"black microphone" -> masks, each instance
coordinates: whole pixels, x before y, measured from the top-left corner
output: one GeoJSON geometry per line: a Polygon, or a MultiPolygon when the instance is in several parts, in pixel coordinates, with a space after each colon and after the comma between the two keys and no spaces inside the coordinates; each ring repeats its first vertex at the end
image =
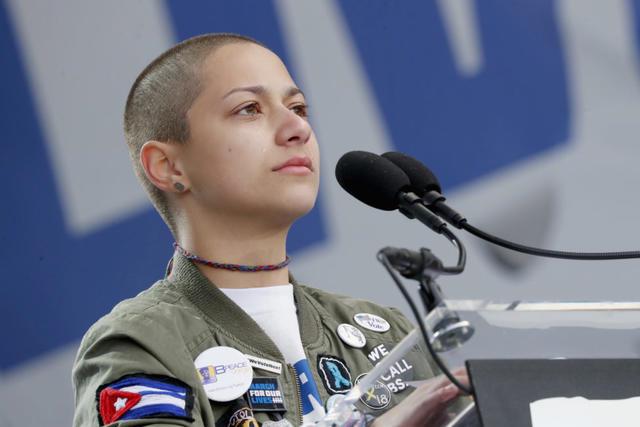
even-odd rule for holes
{"type": "Polygon", "coordinates": [[[442,192],[441,186],[436,176],[423,163],[412,157],[400,152],[388,152],[381,155],[383,157],[391,161],[404,171],[408,177],[415,192],[421,196],[430,191],[442,192]]]}
{"type": "Polygon", "coordinates": [[[435,175],[421,162],[403,153],[397,152],[388,152],[381,155],[385,158],[389,160],[401,169],[408,177],[411,183],[412,190],[426,202],[428,208],[441,217],[450,224],[459,229],[463,229],[463,224],[467,221],[465,217],[450,207],[445,203],[446,199],[442,194],[441,186],[435,175]]]}
{"type": "Polygon", "coordinates": [[[378,252],[378,258],[388,271],[410,306],[415,316],[428,349],[436,363],[449,379],[461,389],[468,393],[469,389],[458,382],[439,358],[435,351],[444,351],[460,345],[473,334],[473,328],[468,322],[460,320],[456,313],[444,307],[441,312],[446,314],[435,324],[433,337],[429,338],[423,320],[401,281],[396,277],[395,268],[407,277],[419,280],[421,284],[421,296],[427,310],[440,306],[443,300],[439,288],[432,278],[439,274],[458,274],[463,271],[466,261],[466,252],[462,243],[439,217],[428,209],[421,198],[411,191],[411,181],[405,172],[389,160],[372,153],[361,151],[354,151],[343,154],[336,166],[336,178],[343,189],[362,202],[372,207],[385,210],[397,209],[410,219],[416,218],[433,230],[449,239],[458,248],[458,264],[453,267],[446,267],[427,249],[422,249],[420,253],[403,249],[387,248],[378,252]]]}
{"type": "Polygon", "coordinates": [[[393,163],[375,154],[363,151],[352,151],[343,155],[336,164],[335,175],[342,188],[357,199],[370,206],[378,209],[390,211],[398,209],[398,195],[411,186],[408,176],[393,163]]]}
{"type": "Polygon", "coordinates": [[[442,234],[447,225],[436,215],[424,206],[423,200],[417,195],[410,191],[411,183],[408,176],[397,166],[392,162],[378,155],[363,151],[352,151],[343,155],[338,161],[335,172],[337,180],[343,189],[362,202],[374,208],[385,210],[393,210],[398,209],[406,216],[411,219],[417,219],[437,233],[442,234]]]}
{"type": "Polygon", "coordinates": [[[409,189],[421,196],[429,209],[457,228],[463,229],[477,237],[496,245],[519,252],[531,255],[553,258],[579,260],[607,260],[640,258],[640,251],[610,252],[577,252],[542,249],[519,244],[494,236],[471,225],[466,218],[447,205],[446,200],[440,193],[440,185],[434,174],[421,162],[407,155],[397,152],[389,152],[382,155],[382,157],[392,162],[404,172],[412,183],[409,189]]]}

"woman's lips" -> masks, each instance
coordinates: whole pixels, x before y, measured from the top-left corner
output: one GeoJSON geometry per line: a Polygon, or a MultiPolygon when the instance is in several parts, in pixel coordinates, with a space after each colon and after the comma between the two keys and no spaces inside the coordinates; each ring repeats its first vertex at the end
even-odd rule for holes
{"type": "Polygon", "coordinates": [[[308,157],[304,156],[296,156],[291,158],[284,163],[272,169],[274,171],[288,174],[299,175],[303,175],[310,174],[313,170],[311,161],[308,157]]]}

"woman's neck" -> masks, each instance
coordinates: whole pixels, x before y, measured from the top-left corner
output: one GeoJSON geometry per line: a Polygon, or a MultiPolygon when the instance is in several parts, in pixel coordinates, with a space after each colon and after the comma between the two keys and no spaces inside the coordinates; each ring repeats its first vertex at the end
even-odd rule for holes
{"type": "MultiPolygon", "coordinates": [[[[181,226],[178,244],[188,251],[206,260],[221,263],[248,265],[272,265],[280,263],[286,259],[286,240],[289,227],[269,227],[251,222],[243,221],[237,218],[217,219],[206,221],[190,222],[181,226]]],[[[232,271],[210,267],[196,262],[197,268],[215,285],[222,288],[246,288],[266,286],[281,285],[289,283],[287,267],[272,271],[246,272],[232,271]]]]}

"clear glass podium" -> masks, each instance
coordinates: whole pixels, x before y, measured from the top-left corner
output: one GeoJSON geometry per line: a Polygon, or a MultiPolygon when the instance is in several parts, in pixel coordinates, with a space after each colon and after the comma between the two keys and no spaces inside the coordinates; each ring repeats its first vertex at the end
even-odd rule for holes
{"type": "MultiPolygon", "coordinates": [[[[572,394],[564,386],[574,384],[578,396],[585,387],[585,395],[608,398],[640,396],[640,302],[504,302],[473,300],[449,300],[425,317],[425,323],[432,342],[444,364],[451,369],[468,365],[479,412],[471,398],[468,405],[457,405],[442,426],[474,426],[483,424],[473,413],[483,413],[483,396],[478,393],[500,395],[509,400],[509,389],[500,389],[501,380],[505,387],[517,387],[513,394],[520,394],[524,400],[529,392],[541,394],[540,388],[551,387],[549,393],[572,394]],[[492,361],[493,377],[480,379],[484,367],[478,369],[477,385],[474,376],[474,364],[483,365],[482,361],[492,361]],[[603,373],[612,381],[601,381],[603,373]],[[527,392],[527,385],[538,389],[527,392]],[[587,369],[588,374],[581,374],[581,369],[587,369]],[[519,380],[515,377],[521,374],[526,376],[519,380]],[[545,380],[544,375],[553,375],[545,380]]],[[[375,386],[377,379],[415,345],[424,345],[420,331],[416,329],[400,343],[328,413],[321,426],[359,425],[349,421],[355,405],[365,392],[375,386]]],[[[528,426],[529,414],[518,414],[522,422],[510,422],[511,427],[528,426]]],[[[424,379],[416,378],[411,385],[418,387],[424,379]]],[[[493,427],[502,424],[486,422],[483,414],[484,425],[493,427]]],[[[527,411],[521,404],[521,412],[527,411]]]]}

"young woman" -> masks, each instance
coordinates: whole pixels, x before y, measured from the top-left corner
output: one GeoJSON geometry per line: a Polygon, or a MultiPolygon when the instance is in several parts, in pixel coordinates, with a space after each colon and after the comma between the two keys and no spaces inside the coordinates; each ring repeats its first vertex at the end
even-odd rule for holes
{"type": "MultiPolygon", "coordinates": [[[[276,54],[250,38],[228,34],[210,34],[184,41],[160,56],[145,69],[132,86],[125,109],[125,134],[135,169],[152,202],[176,238],[175,252],[165,278],[134,298],[121,303],[86,332],[72,372],[76,395],[75,426],[106,425],[131,426],[151,425],[216,426],[298,425],[320,420],[332,395],[347,393],[360,376],[366,374],[414,326],[397,311],[367,302],[334,295],[298,284],[289,273],[285,239],[293,222],[313,208],[319,186],[319,146],[308,120],[305,98],[276,54]]],[[[457,395],[457,389],[442,379],[419,391],[391,410],[411,392],[407,381],[433,377],[433,371],[421,349],[413,350],[361,400],[361,408],[376,425],[430,425],[457,395]]]]}

